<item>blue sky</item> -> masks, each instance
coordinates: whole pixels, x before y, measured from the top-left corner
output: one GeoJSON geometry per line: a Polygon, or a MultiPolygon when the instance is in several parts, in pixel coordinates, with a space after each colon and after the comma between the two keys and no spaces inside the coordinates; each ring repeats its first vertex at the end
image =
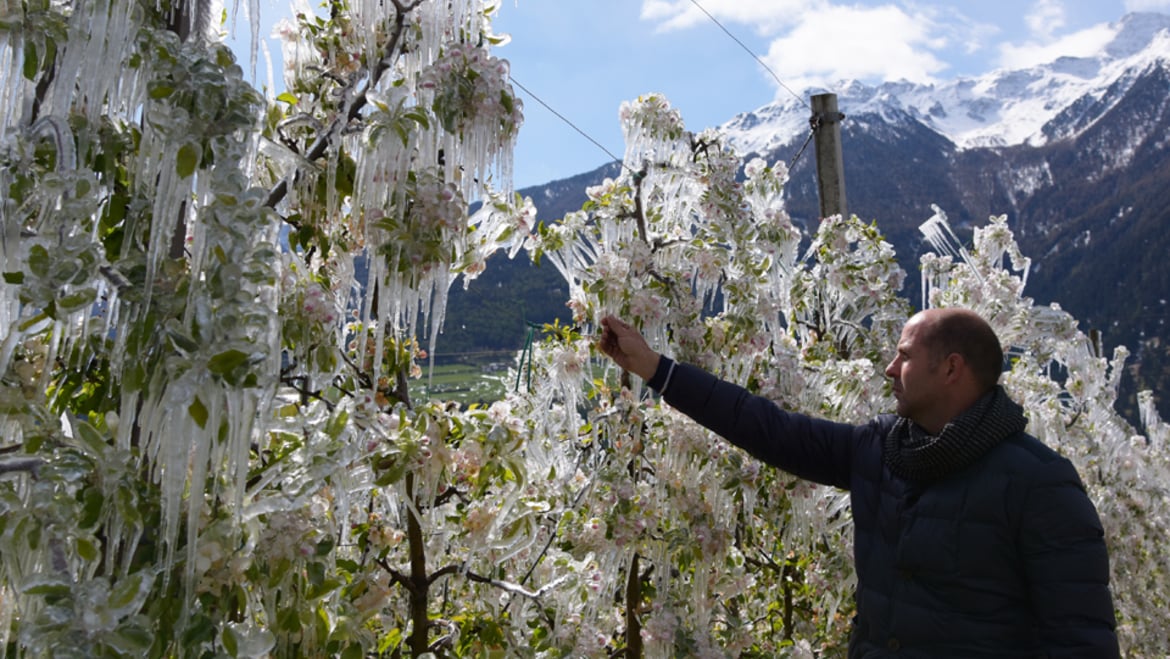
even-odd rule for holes
{"type": "MultiPolygon", "coordinates": [[[[869,83],[900,79],[927,81],[977,75],[999,68],[1017,68],[1053,60],[1056,55],[1091,54],[1101,43],[1099,27],[1134,11],[1170,12],[1170,0],[917,0],[912,2],[855,0],[649,0],[502,0],[494,30],[511,35],[512,41],[494,53],[510,61],[514,79],[619,157],[624,149],[617,117],[620,103],[649,92],[663,92],[680,111],[690,130],[702,130],[788,94],[756,61],[702,12],[700,5],[766,63],[796,93],[813,84],[831,89],[839,80],[858,79],[869,83]]],[[[517,90],[525,102],[525,120],[516,150],[514,180],[518,189],[592,170],[611,158],[523,91],[517,90]]]]}

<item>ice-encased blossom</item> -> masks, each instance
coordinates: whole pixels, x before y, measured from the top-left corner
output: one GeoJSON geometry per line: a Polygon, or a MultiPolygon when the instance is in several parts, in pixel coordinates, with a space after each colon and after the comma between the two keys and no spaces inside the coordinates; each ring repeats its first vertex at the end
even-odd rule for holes
{"type": "Polygon", "coordinates": [[[434,109],[445,129],[451,133],[467,135],[486,134],[494,136],[498,148],[510,144],[523,121],[522,102],[513,92],[509,79],[509,63],[493,56],[485,49],[469,45],[456,43],[448,45],[446,53],[420,74],[419,89],[429,90],[434,99],[434,109]]]}

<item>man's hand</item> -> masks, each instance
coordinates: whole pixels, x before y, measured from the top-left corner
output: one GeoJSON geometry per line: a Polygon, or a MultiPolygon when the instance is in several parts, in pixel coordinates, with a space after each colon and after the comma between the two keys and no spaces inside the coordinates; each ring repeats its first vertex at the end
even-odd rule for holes
{"type": "Polygon", "coordinates": [[[606,316],[601,322],[603,331],[598,347],[620,367],[639,376],[645,381],[649,381],[657,369],[660,357],[658,353],[651,349],[639,332],[628,324],[612,316],[606,316]]]}

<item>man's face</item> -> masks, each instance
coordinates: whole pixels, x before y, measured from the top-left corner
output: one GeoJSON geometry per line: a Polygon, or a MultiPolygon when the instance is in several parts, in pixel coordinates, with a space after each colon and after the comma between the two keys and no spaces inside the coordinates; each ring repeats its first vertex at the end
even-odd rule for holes
{"type": "Polygon", "coordinates": [[[944,389],[944,380],[940,360],[932,353],[925,339],[927,321],[921,316],[915,316],[907,323],[902,332],[895,357],[886,368],[885,374],[892,379],[893,389],[897,404],[896,413],[923,425],[929,422],[936,415],[944,389]]]}

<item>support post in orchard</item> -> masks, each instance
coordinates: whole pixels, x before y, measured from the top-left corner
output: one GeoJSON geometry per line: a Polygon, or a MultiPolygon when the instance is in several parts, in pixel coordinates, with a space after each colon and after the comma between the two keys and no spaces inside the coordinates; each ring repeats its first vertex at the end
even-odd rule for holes
{"type": "Polygon", "coordinates": [[[812,114],[810,122],[815,138],[815,144],[818,190],[820,202],[820,217],[824,218],[836,215],[847,216],[847,210],[840,125],[845,116],[838,111],[837,98],[835,94],[827,93],[811,96],[812,114]]]}

